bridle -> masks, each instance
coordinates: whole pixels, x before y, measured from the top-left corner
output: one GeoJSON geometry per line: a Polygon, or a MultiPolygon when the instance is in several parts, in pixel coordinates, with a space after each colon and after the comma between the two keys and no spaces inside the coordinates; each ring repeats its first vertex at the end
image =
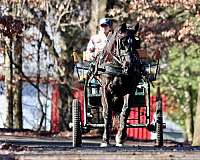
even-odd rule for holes
{"type": "Polygon", "coordinates": [[[126,33],[121,36],[121,37],[119,36],[117,37],[115,45],[116,45],[115,51],[112,53],[111,53],[115,62],[117,63],[117,65],[123,69],[126,74],[129,68],[124,64],[127,60],[129,61],[129,65],[133,65],[134,59],[137,58],[136,53],[134,46],[134,40],[135,38],[133,34],[132,35],[128,29],[127,29],[126,33]]]}
{"type": "Polygon", "coordinates": [[[108,66],[114,68],[114,70],[121,70],[121,74],[128,74],[128,69],[133,70],[129,68],[134,66],[135,59],[137,59],[137,52],[135,46],[135,34],[132,29],[127,28],[122,31],[123,30],[119,29],[113,33],[103,51],[103,52],[98,55],[96,61],[95,69],[95,73],[97,73],[98,68],[105,68],[108,66]]]}

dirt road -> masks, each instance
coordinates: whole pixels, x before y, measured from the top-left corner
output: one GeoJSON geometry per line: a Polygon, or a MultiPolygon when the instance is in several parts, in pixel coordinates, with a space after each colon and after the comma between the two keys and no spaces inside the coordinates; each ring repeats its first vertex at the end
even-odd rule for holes
{"type": "Polygon", "coordinates": [[[171,142],[165,142],[163,147],[160,148],[156,147],[154,142],[139,142],[128,140],[124,147],[114,147],[114,140],[111,141],[111,145],[106,148],[99,148],[100,139],[84,138],[82,147],[77,148],[73,148],[72,145],[71,139],[53,138],[36,138],[14,137],[0,137],[1,146],[0,155],[0,160],[87,160],[135,160],[156,160],[200,160],[200,147],[192,147],[188,145],[184,144],[180,144],[171,142]]]}

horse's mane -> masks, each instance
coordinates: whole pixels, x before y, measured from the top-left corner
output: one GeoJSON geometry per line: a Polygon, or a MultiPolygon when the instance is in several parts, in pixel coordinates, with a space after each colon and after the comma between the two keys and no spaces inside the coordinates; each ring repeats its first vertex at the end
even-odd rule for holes
{"type": "Polygon", "coordinates": [[[114,32],[113,33],[110,37],[108,42],[104,48],[103,52],[106,53],[111,53],[113,50],[114,44],[116,40],[117,39],[125,36],[125,30],[126,24],[123,24],[115,28],[114,32]]]}
{"type": "Polygon", "coordinates": [[[111,33],[108,37],[108,41],[105,46],[102,52],[99,53],[95,60],[96,61],[95,66],[95,74],[97,71],[99,66],[103,67],[106,65],[114,65],[119,66],[123,65],[119,61],[117,57],[119,56],[118,54],[118,50],[116,50],[117,45],[116,44],[119,39],[122,39],[128,36],[130,37],[133,36],[133,38],[138,30],[139,26],[138,22],[136,25],[132,25],[124,23],[120,25],[119,25],[114,29],[113,33],[111,33]]]}
{"type": "Polygon", "coordinates": [[[105,47],[104,48],[102,54],[103,52],[104,62],[108,62],[112,60],[114,53],[115,55],[114,49],[115,51],[115,47],[116,45],[115,44],[118,39],[121,39],[127,36],[130,36],[131,33],[133,37],[134,35],[137,31],[139,27],[139,24],[136,24],[133,28],[133,25],[128,24],[124,23],[116,27],[113,33],[109,36],[108,41],[105,47]]]}

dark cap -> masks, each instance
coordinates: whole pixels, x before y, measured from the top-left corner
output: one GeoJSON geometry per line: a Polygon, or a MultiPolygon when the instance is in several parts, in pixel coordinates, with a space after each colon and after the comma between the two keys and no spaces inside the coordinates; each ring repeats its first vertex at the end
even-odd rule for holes
{"type": "Polygon", "coordinates": [[[99,20],[99,25],[105,25],[112,26],[112,20],[107,18],[103,18],[99,20]]]}

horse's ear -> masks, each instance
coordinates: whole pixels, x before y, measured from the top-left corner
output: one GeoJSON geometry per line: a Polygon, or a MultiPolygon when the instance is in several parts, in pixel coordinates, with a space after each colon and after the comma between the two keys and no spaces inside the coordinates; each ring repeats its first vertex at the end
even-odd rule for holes
{"type": "Polygon", "coordinates": [[[137,23],[134,28],[134,33],[138,33],[137,32],[139,28],[139,23],[137,23]]]}
{"type": "Polygon", "coordinates": [[[123,23],[121,26],[121,32],[124,33],[125,32],[127,28],[126,23],[123,23]]]}

